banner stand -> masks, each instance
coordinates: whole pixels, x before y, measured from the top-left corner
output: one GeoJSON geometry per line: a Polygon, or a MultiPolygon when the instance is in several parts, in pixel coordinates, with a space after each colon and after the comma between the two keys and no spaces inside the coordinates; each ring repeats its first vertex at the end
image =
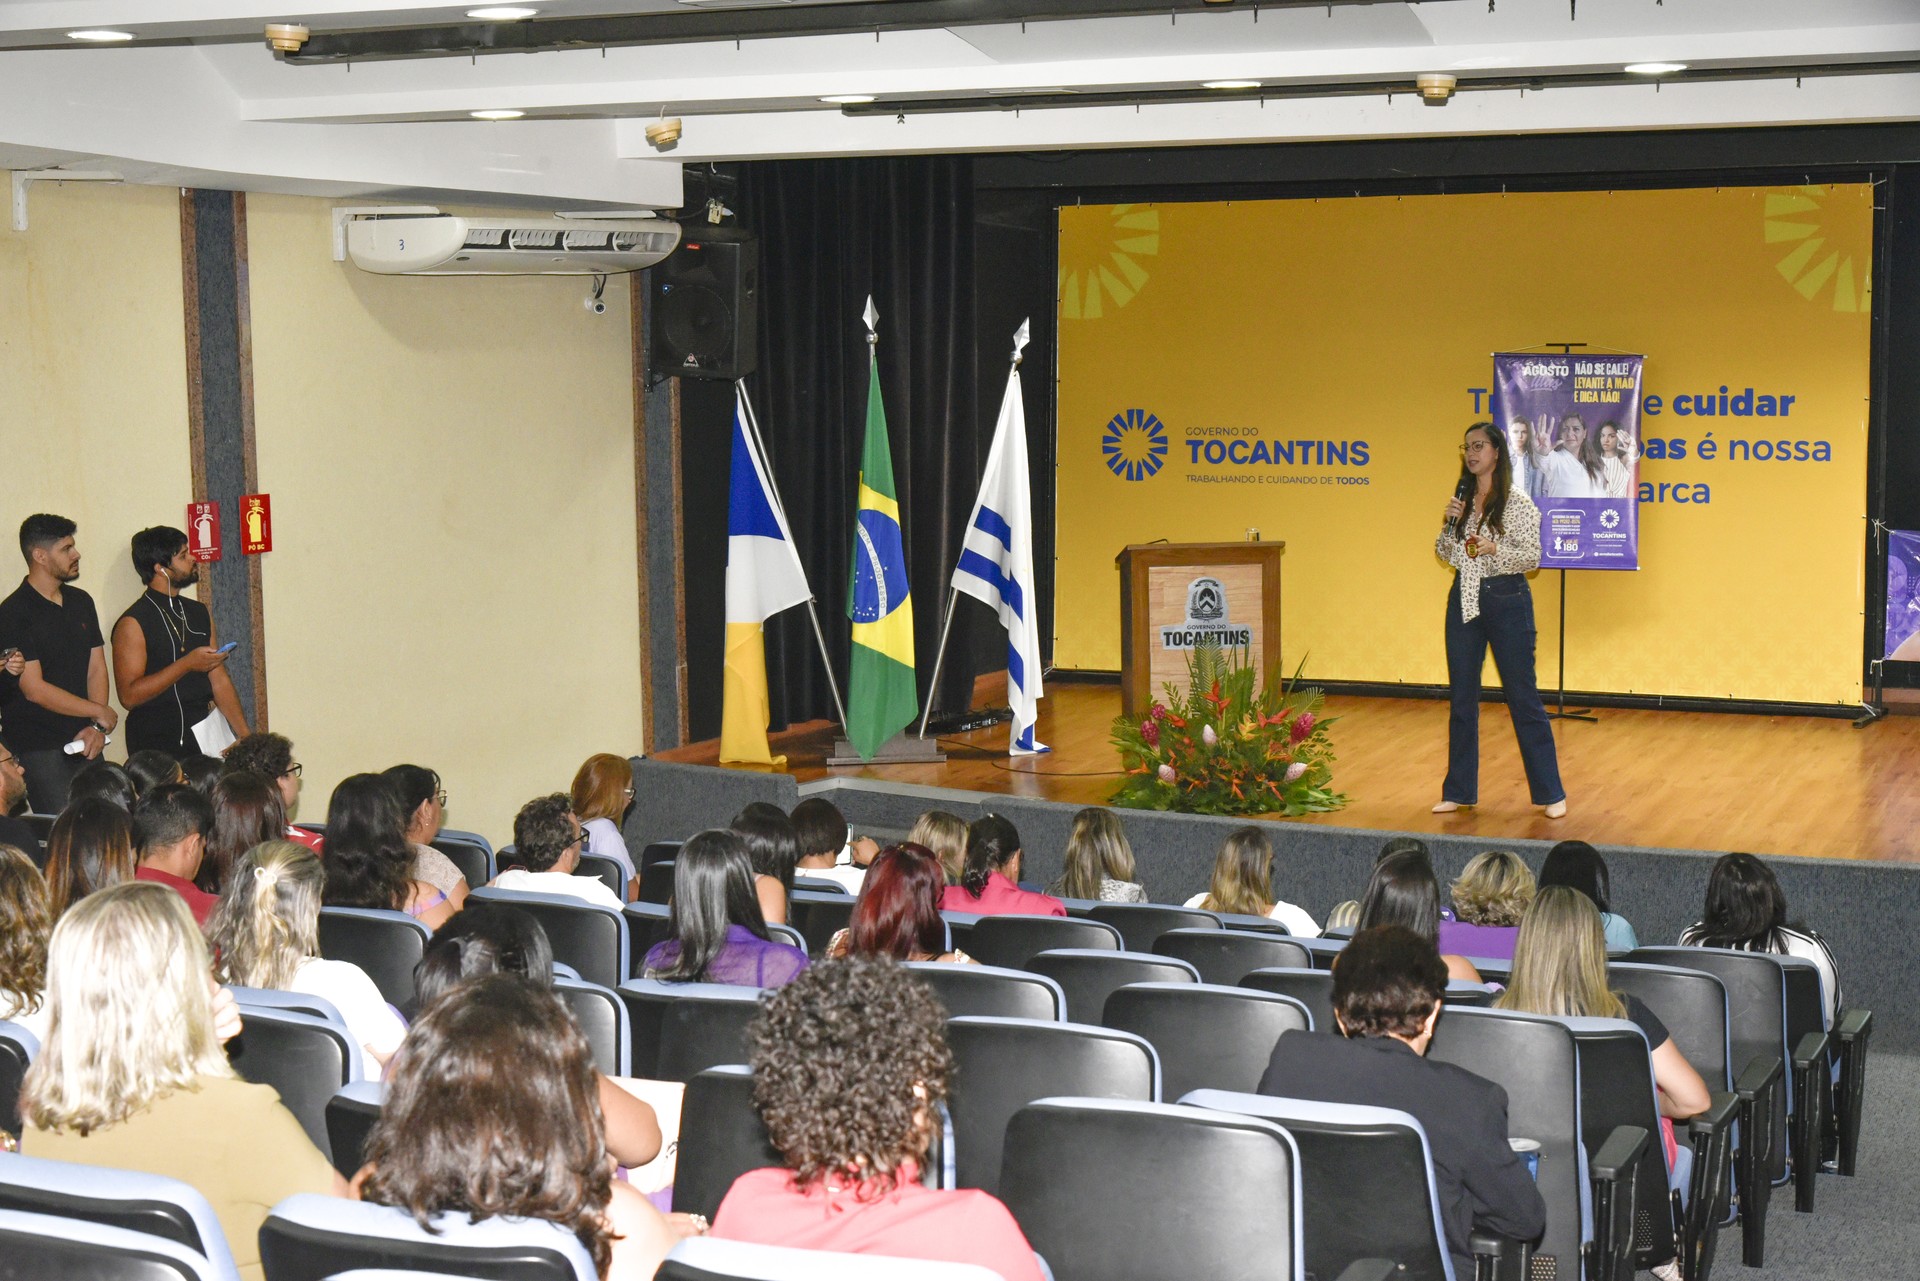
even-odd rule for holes
{"type": "Polygon", "coordinates": [[[1575,720],[1597,724],[1598,718],[1589,707],[1569,710],[1566,706],[1565,657],[1566,635],[1566,604],[1567,570],[1563,568],[1558,571],[1559,577],[1558,691],[1557,709],[1547,710],[1548,719],[1575,720]]]}

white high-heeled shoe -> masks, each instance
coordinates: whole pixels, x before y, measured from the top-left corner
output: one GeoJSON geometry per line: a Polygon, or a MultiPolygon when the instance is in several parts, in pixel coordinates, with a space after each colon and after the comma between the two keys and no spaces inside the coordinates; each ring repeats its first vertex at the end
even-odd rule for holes
{"type": "Polygon", "coordinates": [[[1431,812],[1435,814],[1445,814],[1452,813],[1464,808],[1473,808],[1470,804],[1459,803],[1446,800],[1442,800],[1433,807],[1431,812]]]}
{"type": "Polygon", "coordinates": [[[1545,806],[1544,811],[1545,817],[1556,820],[1565,816],[1567,812],[1567,801],[1563,799],[1545,806]]]}

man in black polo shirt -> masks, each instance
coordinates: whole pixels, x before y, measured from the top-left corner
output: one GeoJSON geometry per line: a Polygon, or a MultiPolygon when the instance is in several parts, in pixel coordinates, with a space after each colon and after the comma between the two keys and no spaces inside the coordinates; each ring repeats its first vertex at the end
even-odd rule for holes
{"type": "Polygon", "coordinates": [[[245,736],[249,730],[221,653],[207,606],[181,593],[198,580],[198,567],[191,557],[186,533],[172,527],[158,526],[136,532],[130,544],[135,571],[147,582],[146,590],[118,619],[112,633],[114,679],[121,704],[126,707],[125,744],[128,753],[156,749],[182,760],[202,752],[193,728],[218,707],[237,736],[245,736]]]}
{"type": "Polygon", "coordinates": [[[119,716],[109,703],[106,654],[94,604],[88,593],[69,585],[79,575],[80,557],[74,541],[75,523],[59,515],[33,514],[21,524],[19,543],[29,571],[18,589],[0,604],[0,651],[16,646],[25,660],[16,697],[0,711],[7,739],[26,769],[29,800],[33,811],[52,815],[64,808],[70,779],[86,762],[99,757],[119,716]],[[64,751],[74,741],[81,745],[74,754],[64,751]]]}

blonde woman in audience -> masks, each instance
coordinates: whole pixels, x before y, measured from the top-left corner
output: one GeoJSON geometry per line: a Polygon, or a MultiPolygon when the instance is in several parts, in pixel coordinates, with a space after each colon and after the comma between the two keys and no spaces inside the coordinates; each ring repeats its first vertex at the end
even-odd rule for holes
{"type": "Polygon", "coordinates": [[[27,855],[15,847],[0,844],[0,1020],[20,1026],[44,1043],[51,1013],[45,996],[48,945],[51,923],[46,885],[42,874],[27,855]]]}
{"type": "Polygon", "coordinates": [[[631,901],[638,891],[637,873],[621,828],[624,817],[634,800],[634,777],[631,764],[626,758],[608,753],[599,753],[589,757],[576,772],[570,790],[572,810],[581,822],[588,838],[585,853],[612,859],[619,863],[625,875],[627,890],[624,897],[631,901]]]}
{"type": "Polygon", "coordinates": [[[51,912],[56,919],[87,894],[134,878],[137,867],[130,815],[111,801],[89,797],[69,806],[57,819],[49,836],[46,874],[51,912]]]}
{"type": "Polygon", "coordinates": [[[919,816],[907,837],[907,842],[920,845],[932,851],[939,860],[948,885],[958,885],[964,870],[968,832],[966,821],[949,812],[932,809],[919,816]]]}
{"type": "Polygon", "coordinates": [[[1533,872],[1517,855],[1507,851],[1488,851],[1472,857],[1450,889],[1456,920],[1439,922],[1437,945],[1441,952],[1492,959],[1511,959],[1521,920],[1534,899],[1536,888],[1533,872]]]}
{"type": "Polygon", "coordinates": [[[1274,853],[1267,834],[1261,827],[1249,826],[1235,830],[1227,837],[1217,856],[1209,890],[1188,899],[1185,906],[1232,915],[1266,916],[1283,924],[1291,935],[1318,938],[1321,930],[1309,914],[1297,906],[1276,900],[1271,888],[1274,853]]]}
{"type": "Polygon", "coordinates": [[[1111,902],[1138,903],[1149,901],[1144,887],[1138,882],[1134,858],[1122,824],[1110,809],[1089,806],[1076,813],[1064,852],[1065,874],[1048,888],[1047,893],[1060,897],[1111,902]]]}
{"type": "Polygon", "coordinates": [[[345,1185],[271,1087],[242,1081],[228,1062],[220,1041],[239,1030],[230,995],[216,993],[205,943],[181,897],[162,885],[130,881],[100,890],[76,904],[57,924],[51,938],[48,983],[51,1023],[40,1053],[27,1072],[21,1097],[23,1153],[32,1156],[156,1174],[188,1182],[210,1200],[244,1281],[263,1281],[257,1235],[270,1207],[293,1193],[345,1194],[345,1185]]]}
{"type": "Polygon", "coordinates": [[[319,955],[318,920],[326,876],[319,858],[305,847],[282,839],[259,845],[241,857],[208,928],[224,982],[238,986],[293,992],[324,998],[337,1009],[362,1051],[363,1077],[376,1081],[404,1038],[406,1027],[365,972],[352,962],[324,959],[319,955]]]}

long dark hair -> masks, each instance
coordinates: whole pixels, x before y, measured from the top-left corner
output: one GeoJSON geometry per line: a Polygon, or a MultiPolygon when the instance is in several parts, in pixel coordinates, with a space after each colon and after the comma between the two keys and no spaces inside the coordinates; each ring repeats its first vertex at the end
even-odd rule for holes
{"type": "Polygon", "coordinates": [[[1604,860],[1594,847],[1585,841],[1571,840],[1557,843],[1549,852],[1542,864],[1537,880],[1538,888],[1544,890],[1552,886],[1563,886],[1580,892],[1590,899],[1601,913],[1612,913],[1609,870],[1604,860]]]}
{"type": "MultiPolygon", "coordinates": [[[[1504,512],[1512,484],[1512,464],[1505,442],[1491,420],[1473,422],[1466,430],[1467,437],[1478,430],[1492,446],[1496,457],[1489,492],[1482,511],[1482,525],[1504,536],[1504,512]]],[[[1466,484],[1469,497],[1455,523],[1455,537],[1465,538],[1471,513],[1471,495],[1478,482],[1469,469],[1463,452],[1460,468],[1460,481],[1466,484]]]]}
{"type": "Polygon", "coordinates": [[[611,1231],[604,1216],[613,1195],[597,1075],[587,1042],[566,1006],[549,991],[517,975],[495,974],[461,985],[427,1008],[413,1025],[388,1071],[386,1099],[368,1142],[362,1200],[406,1209],[424,1226],[440,1211],[463,1211],[475,1217],[545,1218],[575,1232],[604,1277],[611,1260],[611,1231]]]}
{"type": "Polygon", "coordinates": [[[969,825],[965,863],[960,883],[967,893],[977,898],[984,892],[991,872],[1005,866],[1022,848],[1017,828],[1008,819],[995,814],[986,814],[969,825]]]}
{"type": "Polygon", "coordinates": [[[217,894],[224,889],[232,868],[242,855],[263,842],[285,839],[287,823],[283,801],[276,782],[250,770],[221,776],[210,790],[215,815],[197,882],[201,889],[217,894]]]}
{"type": "Polygon", "coordinates": [[[52,916],[57,919],[76,902],[95,891],[134,879],[137,868],[130,815],[113,801],[90,796],[68,806],[56,820],[49,835],[46,874],[52,916]]]}
{"type": "Polygon", "coordinates": [[[322,902],[331,905],[400,910],[408,897],[414,853],[405,836],[406,819],[396,788],[380,774],[360,772],[341,781],[330,796],[324,858],[328,878],[322,902]]]}
{"type": "Polygon", "coordinates": [[[847,945],[849,954],[883,956],[902,961],[912,959],[913,955],[938,956],[945,950],[946,934],[939,907],[946,880],[938,857],[923,845],[907,843],[888,847],[876,857],[867,872],[851,916],[847,945]]]}
{"type": "Polygon", "coordinates": [[[772,876],[779,880],[786,896],[791,899],[800,849],[793,821],[777,807],[765,802],[753,802],[734,817],[729,827],[742,840],[754,874],[772,876]]]}
{"type": "Polygon", "coordinates": [[[416,999],[423,1010],[458,985],[494,974],[515,974],[548,989],[553,985],[553,957],[550,941],[538,921],[522,909],[502,902],[474,902],[451,918],[435,932],[415,969],[416,999]]]}
{"type": "Polygon", "coordinates": [[[1697,943],[1717,947],[1766,947],[1774,932],[1786,924],[1786,898],[1770,866],[1749,853],[1732,853],[1722,856],[1713,866],[1706,890],[1705,905],[1697,943]]]}
{"type": "Polygon", "coordinates": [[[1381,925],[1402,925],[1431,942],[1437,942],[1440,914],[1440,892],[1431,862],[1423,855],[1407,852],[1388,856],[1378,861],[1361,904],[1357,930],[1362,931],[1381,925]]]}
{"type": "Polygon", "coordinates": [[[670,911],[670,931],[678,946],[670,965],[657,973],[662,980],[688,982],[703,981],[709,966],[726,943],[728,926],[741,925],[763,940],[772,941],[753,887],[754,870],[745,842],[735,831],[709,828],[687,840],[676,855],[673,893],[670,911]]]}
{"type": "Polygon", "coordinates": [[[413,764],[402,764],[387,768],[382,774],[395,789],[404,815],[404,826],[410,827],[419,808],[440,793],[441,778],[431,769],[413,764]]]}

